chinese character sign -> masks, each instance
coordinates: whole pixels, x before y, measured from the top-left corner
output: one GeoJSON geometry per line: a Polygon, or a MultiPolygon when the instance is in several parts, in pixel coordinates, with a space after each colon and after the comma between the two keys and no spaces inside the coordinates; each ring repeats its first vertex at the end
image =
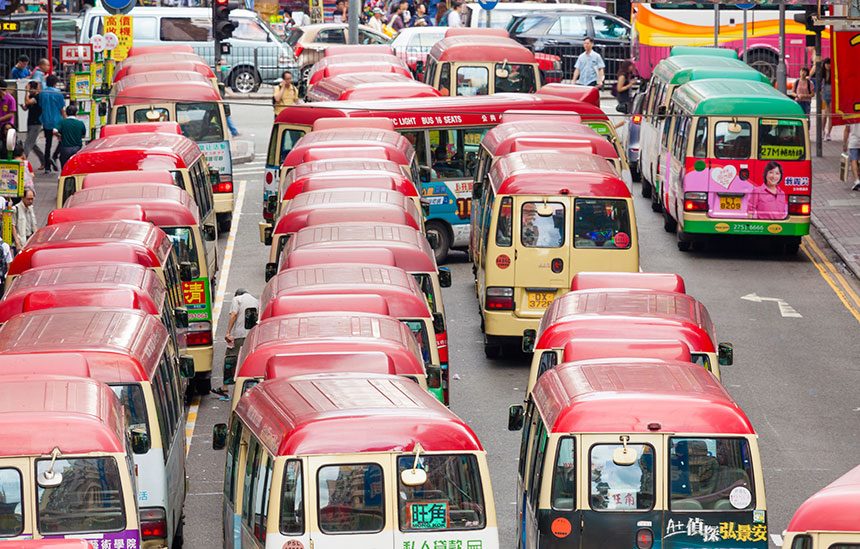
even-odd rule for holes
{"type": "Polygon", "coordinates": [[[201,278],[186,282],[183,282],[183,293],[185,302],[189,315],[189,320],[193,322],[207,321],[211,321],[211,302],[209,298],[209,279],[201,278]]]}
{"type": "Polygon", "coordinates": [[[833,38],[831,42],[833,51],[833,113],[838,117],[860,120],[860,74],[855,61],[860,53],[860,30],[833,32],[833,38]]]}
{"type": "Polygon", "coordinates": [[[414,503],[410,504],[409,508],[411,520],[411,527],[414,529],[442,529],[448,527],[448,506],[447,502],[440,501],[438,502],[428,502],[414,503]]]}
{"type": "Polygon", "coordinates": [[[115,15],[104,17],[104,33],[112,33],[116,35],[118,39],[118,45],[112,51],[111,58],[117,61],[122,61],[128,57],[128,53],[133,44],[133,23],[131,15],[115,15]]]}

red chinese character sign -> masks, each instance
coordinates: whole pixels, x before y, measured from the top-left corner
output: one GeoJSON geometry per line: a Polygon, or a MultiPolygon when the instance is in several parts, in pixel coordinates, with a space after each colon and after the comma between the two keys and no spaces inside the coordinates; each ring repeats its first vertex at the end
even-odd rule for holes
{"type": "Polygon", "coordinates": [[[128,53],[133,44],[133,20],[131,16],[127,15],[113,15],[104,18],[104,28],[105,34],[110,33],[114,34],[117,39],[117,45],[112,51],[111,58],[117,61],[122,61],[128,57],[128,53]]]}
{"type": "Polygon", "coordinates": [[[860,119],[860,73],[857,69],[856,59],[860,56],[860,29],[851,31],[838,31],[833,33],[832,47],[833,67],[833,108],[834,114],[837,118],[854,119],[860,119]]]}
{"type": "Polygon", "coordinates": [[[61,62],[65,64],[84,63],[91,63],[93,60],[93,44],[62,44],[60,47],[60,56],[61,62]]]}

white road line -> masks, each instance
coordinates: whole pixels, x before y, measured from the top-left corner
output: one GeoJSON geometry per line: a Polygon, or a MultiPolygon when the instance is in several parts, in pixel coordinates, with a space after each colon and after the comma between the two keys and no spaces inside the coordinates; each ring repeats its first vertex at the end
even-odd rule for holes
{"type": "Polygon", "coordinates": [[[782,547],[783,545],[783,539],[782,535],[775,534],[771,534],[771,537],[774,544],[778,547],[782,547]]]}

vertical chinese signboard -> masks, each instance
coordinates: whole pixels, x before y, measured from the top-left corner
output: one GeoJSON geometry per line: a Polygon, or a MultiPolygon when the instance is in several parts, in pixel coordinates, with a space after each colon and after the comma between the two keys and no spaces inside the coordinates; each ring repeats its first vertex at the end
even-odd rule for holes
{"type": "Polygon", "coordinates": [[[122,61],[128,57],[128,53],[133,44],[133,23],[131,15],[114,15],[104,17],[104,30],[105,34],[112,33],[116,35],[118,39],[118,44],[112,51],[111,58],[116,61],[122,61]]]}
{"type": "Polygon", "coordinates": [[[857,69],[856,59],[860,56],[860,29],[851,31],[837,31],[833,33],[832,45],[833,69],[833,109],[837,118],[852,119],[860,122],[860,73],[857,69]]]}

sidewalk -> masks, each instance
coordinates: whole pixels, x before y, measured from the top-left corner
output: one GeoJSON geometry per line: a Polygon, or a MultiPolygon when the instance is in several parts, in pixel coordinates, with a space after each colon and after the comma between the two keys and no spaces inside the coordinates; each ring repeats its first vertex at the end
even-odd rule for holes
{"type": "MultiPolygon", "coordinates": [[[[812,223],[858,279],[860,279],[860,191],[852,191],[853,174],[849,174],[848,183],[840,181],[840,156],[842,152],[842,143],[843,127],[834,127],[832,134],[833,141],[825,141],[823,145],[823,158],[813,158],[812,223]]],[[[815,143],[812,147],[814,152],[815,143]]]]}

